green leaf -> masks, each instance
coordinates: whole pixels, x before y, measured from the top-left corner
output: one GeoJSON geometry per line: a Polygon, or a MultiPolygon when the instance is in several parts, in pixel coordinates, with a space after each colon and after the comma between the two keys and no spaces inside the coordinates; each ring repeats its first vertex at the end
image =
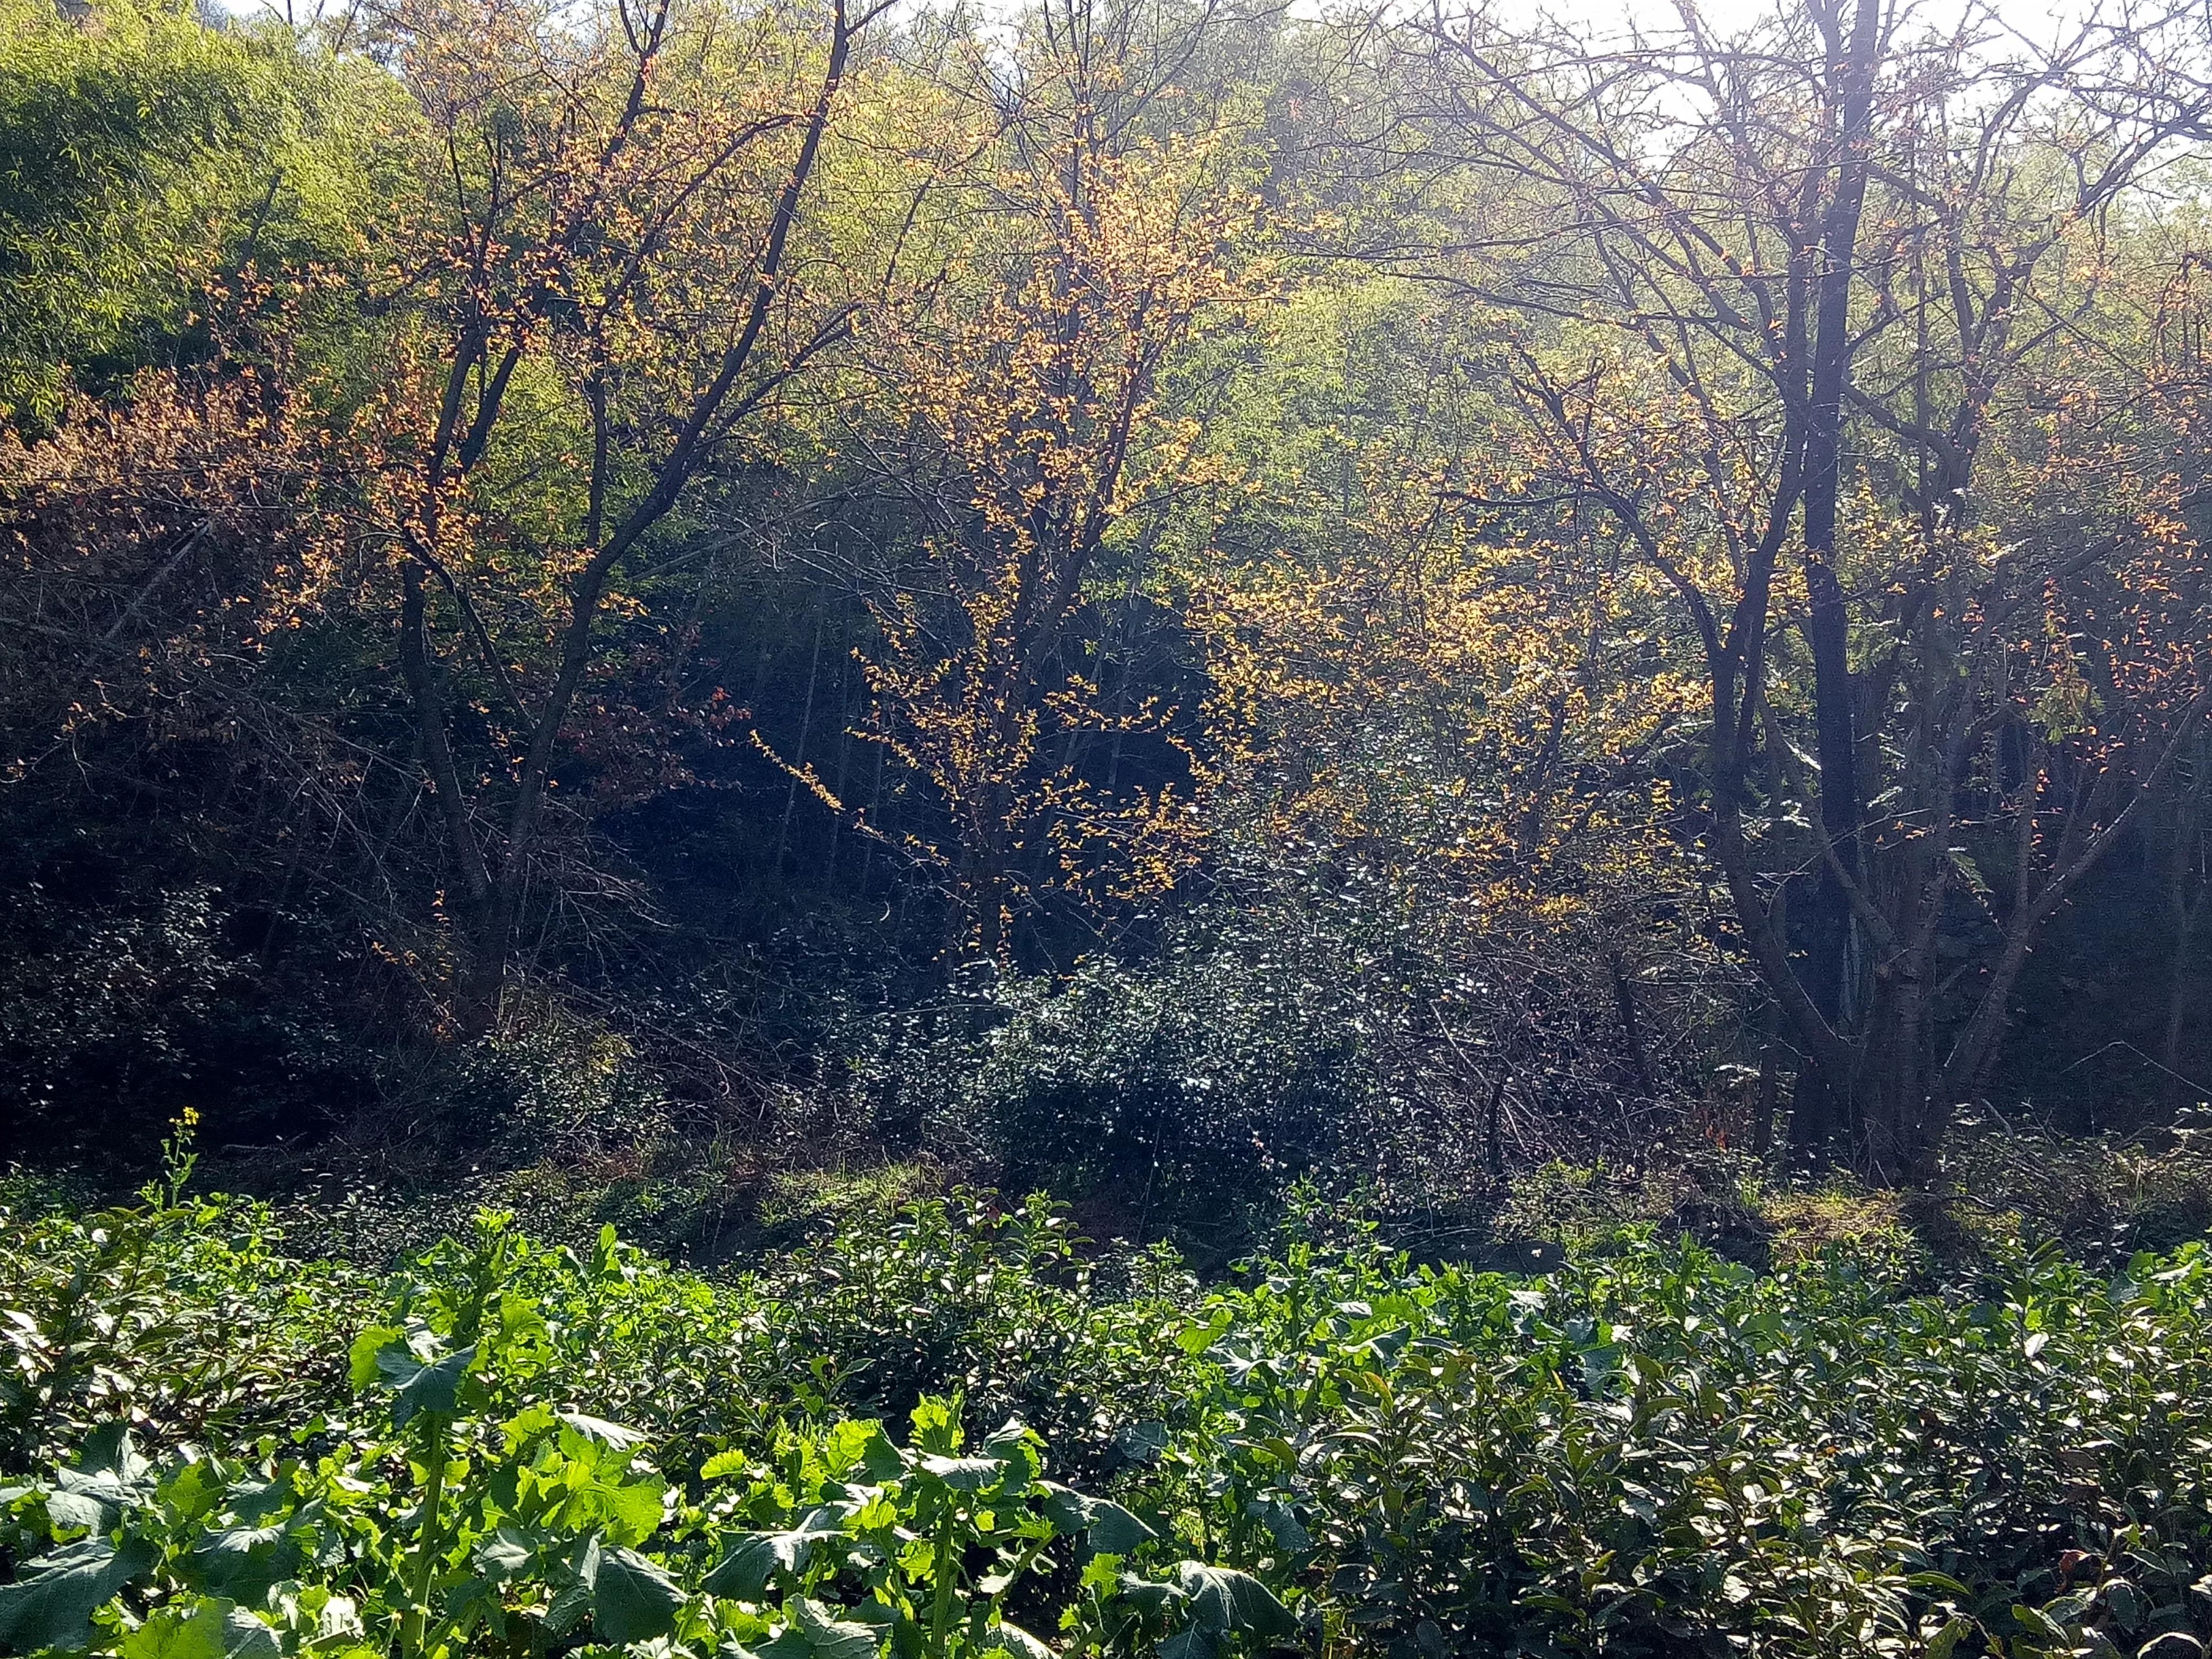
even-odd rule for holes
{"type": "Polygon", "coordinates": [[[1146,1422],[1130,1425],[1121,1430],[1115,1437],[1115,1449],[1132,1462],[1149,1466],[1158,1462],[1165,1452],[1170,1436],[1166,1424],[1156,1422],[1146,1422]]]}
{"type": "Polygon", "coordinates": [[[823,1541],[843,1538],[842,1521],[850,1510],[845,1505],[822,1505],[803,1516],[798,1527],[784,1532],[737,1534],[731,1554],[709,1574],[703,1587],[711,1593],[752,1601],[762,1601],[772,1577],[779,1571],[793,1575],[803,1571],[814,1549],[823,1541]]]}
{"type": "Polygon", "coordinates": [[[1048,1480],[1040,1483],[1045,1495],[1041,1510],[1058,1534],[1066,1535],[1087,1530],[1097,1510],[1097,1501],[1075,1490],[1056,1482],[1048,1480]]]}
{"type": "Polygon", "coordinates": [[[1279,1548],[1289,1553],[1299,1553],[1312,1548],[1312,1537],[1297,1520],[1291,1505],[1277,1496],[1252,1500],[1247,1506],[1246,1514],[1261,1521],[1279,1548]]]}
{"type": "Polygon", "coordinates": [[[942,1398],[925,1397],[917,1403],[908,1416],[912,1427],[911,1443],[915,1450],[949,1455],[957,1449],[962,1431],[953,1403],[942,1398]]]}
{"type": "Polygon", "coordinates": [[[794,1629],[804,1637],[815,1659],[876,1659],[884,1633],[870,1625],[836,1619],[830,1609],[810,1598],[796,1597],[787,1603],[786,1610],[794,1629]]]}
{"type": "Polygon", "coordinates": [[[1152,1583],[1150,1579],[1123,1577],[1119,1598],[1151,1620],[1172,1601],[1182,1601],[1184,1594],[1170,1583],[1152,1583]]]}
{"type": "Polygon", "coordinates": [[[665,1483],[657,1478],[637,1481],[599,1486],[595,1493],[611,1535],[618,1541],[632,1545],[642,1543],[659,1529],[662,1520],[665,1483]]]}
{"type": "Polygon", "coordinates": [[[92,1642],[90,1615],[133,1579],[149,1571],[158,1559],[156,1550],[143,1540],[128,1540],[118,1548],[102,1537],[74,1543],[29,1563],[29,1574],[16,1583],[0,1588],[0,1645],[21,1654],[52,1648],[82,1649],[92,1642]]]}
{"type": "Polygon", "coordinates": [[[160,1483],[159,1498],[179,1520],[187,1522],[199,1519],[215,1510],[225,1495],[225,1482],[222,1472],[209,1462],[195,1458],[174,1469],[160,1483]]]}
{"type": "Polygon", "coordinates": [[[141,1505],[152,1492],[149,1484],[125,1482],[111,1470],[86,1474],[70,1469],[58,1472],[55,1486],[47,1492],[46,1509],[50,1522],[57,1527],[105,1534],[117,1525],[124,1510],[141,1505]]]}
{"type": "Polygon", "coordinates": [[[119,1644],[122,1659],[278,1659],[283,1649],[276,1632],[252,1613],[225,1598],[205,1598],[161,1607],[119,1644]]]}
{"type": "Polygon", "coordinates": [[[48,1518],[58,1527],[101,1534],[112,1530],[125,1511],[143,1506],[155,1492],[150,1463],[138,1453],[127,1422],[118,1420],[100,1425],[87,1437],[72,1467],[59,1471],[47,1497],[48,1518]]]}
{"type": "Polygon", "coordinates": [[[878,1423],[870,1420],[847,1419],[836,1423],[824,1437],[822,1449],[824,1464],[832,1476],[842,1480],[856,1469],[866,1470],[875,1480],[894,1478],[902,1467],[878,1423]],[[882,1455],[884,1450],[892,1453],[887,1463],[882,1455]]]}
{"type": "MultiPolygon", "coordinates": [[[[456,1410],[458,1388],[473,1364],[477,1352],[475,1344],[447,1354],[430,1364],[417,1364],[403,1346],[396,1352],[414,1367],[397,1386],[392,1407],[392,1419],[395,1428],[404,1428],[417,1413],[424,1412],[449,1416],[456,1410]]],[[[398,1369],[393,1363],[394,1349],[387,1346],[378,1360],[388,1375],[394,1375],[398,1369]]]]}
{"type": "Polygon", "coordinates": [[[356,1393],[364,1392],[383,1379],[385,1373],[380,1359],[386,1348],[403,1344],[405,1333],[402,1328],[392,1325],[374,1325],[363,1329],[355,1339],[349,1349],[349,1366],[352,1385],[356,1393]]]}
{"type": "Polygon", "coordinates": [[[1962,1616],[1954,1616],[1929,1641],[1926,1650],[1926,1659],[1948,1659],[1965,1636],[1973,1629],[1973,1620],[1962,1616]]]}
{"type": "MultiPolygon", "coordinates": [[[[772,1639],[750,1650],[752,1659],[812,1659],[813,1650],[804,1632],[793,1626],[784,1628],[772,1639]]],[[[738,1653],[749,1651],[739,1648],[738,1653]]]]}
{"type": "Polygon", "coordinates": [[[562,1410],[557,1413],[559,1420],[591,1439],[616,1450],[628,1450],[644,1443],[648,1437],[642,1431],[574,1411],[562,1410]]]}
{"type": "Polygon", "coordinates": [[[626,1644],[667,1634],[674,1629],[676,1615],[684,1602],[684,1591],[660,1565],[629,1549],[617,1546],[601,1550],[592,1587],[592,1614],[594,1635],[602,1642],[626,1644]]]}
{"type": "Polygon", "coordinates": [[[602,1282],[617,1276],[620,1266],[620,1248],[617,1229],[611,1222],[604,1223],[598,1236],[591,1267],[592,1278],[602,1282]]]}
{"type": "Polygon", "coordinates": [[[282,1650],[276,1633],[268,1625],[246,1609],[234,1607],[224,1613],[225,1659],[278,1659],[282,1650]]]}
{"type": "Polygon", "coordinates": [[[1193,1623],[1203,1630],[1245,1633],[1270,1638],[1296,1634],[1298,1621],[1259,1580],[1243,1572],[1186,1560],[1174,1568],[1175,1583],[1190,1604],[1193,1623]]]}
{"type": "Polygon", "coordinates": [[[751,1466],[751,1460],[748,1454],[738,1449],[728,1449],[716,1453],[706,1460],[700,1470],[700,1479],[711,1480],[745,1473],[751,1466]]]}
{"type": "Polygon", "coordinates": [[[1012,1659],[1055,1659],[1053,1649],[1046,1643],[1020,1626],[1005,1620],[988,1629],[975,1650],[980,1653],[1001,1652],[1012,1656],[1012,1659]]]}
{"type": "Polygon", "coordinates": [[[779,1553],[778,1540],[791,1534],[755,1533],[740,1535],[730,1554],[708,1574],[702,1586],[710,1594],[757,1602],[763,1600],[769,1583],[777,1571],[793,1571],[796,1563],[779,1553]]]}
{"type": "Polygon", "coordinates": [[[502,1523],[491,1537],[477,1545],[472,1556],[480,1573],[490,1581],[503,1583],[523,1572],[536,1557],[537,1550],[532,1540],[514,1527],[502,1523]]]}
{"type": "Polygon", "coordinates": [[[258,1601],[272,1584],[295,1575],[301,1558],[298,1540],[283,1524],[261,1527],[234,1527],[211,1534],[195,1547],[190,1559],[204,1589],[239,1601],[258,1601]]]}
{"type": "Polygon", "coordinates": [[[221,1618],[211,1611],[222,1604],[192,1603],[164,1607],[155,1610],[141,1627],[127,1635],[120,1644],[121,1659],[225,1659],[224,1632],[221,1618]]]}
{"type": "Polygon", "coordinates": [[[928,1455],[920,1459],[918,1467],[927,1474],[957,1491],[973,1492],[1000,1485],[1007,1473],[1008,1464],[996,1457],[957,1457],[928,1455]]]}
{"type": "Polygon", "coordinates": [[[2027,1633],[2044,1639],[2064,1644],[2068,1641],[2064,1629],[2040,1609],[2023,1605],[2015,1605],[2010,1609],[2013,1620],[2027,1633]]]}
{"type": "Polygon", "coordinates": [[[82,1443],[73,1468],[81,1474],[109,1474],[122,1482],[135,1485],[143,1481],[152,1469],[150,1462],[139,1454],[128,1421],[115,1419],[91,1431],[82,1443]]]}
{"type": "Polygon", "coordinates": [[[1101,1553],[1124,1555],[1158,1536],[1155,1529],[1127,1509],[1109,1500],[1091,1498],[1086,1534],[1091,1548],[1101,1553]]]}

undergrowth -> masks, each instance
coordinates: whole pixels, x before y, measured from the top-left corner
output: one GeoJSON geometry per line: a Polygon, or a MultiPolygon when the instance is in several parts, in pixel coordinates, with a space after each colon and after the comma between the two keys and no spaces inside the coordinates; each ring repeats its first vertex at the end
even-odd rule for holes
{"type": "Polygon", "coordinates": [[[991,1652],[1222,1659],[1275,1649],[1420,1659],[1451,1655],[2189,1655],[2212,1630],[2212,1256],[2194,1242],[2099,1269],[1991,1233],[1948,1284],[1840,1187],[1787,1210],[1749,1190],[1796,1241],[1763,1273],[1653,1224],[1585,1238],[1563,1267],[1536,1279],[1413,1261],[1342,1214],[1307,1212],[1223,1283],[1202,1285],[1167,1250],[1084,1250],[1052,1205],[963,1192],[847,1218],[827,1237],[716,1279],[679,1270],[604,1231],[588,1245],[548,1245],[490,1212],[386,1277],[335,1258],[301,1259],[266,1205],[185,1195],[179,1180],[123,1208],[72,1217],[13,1187],[0,1200],[0,1463],[7,1471],[0,1646],[149,1659],[634,1651],[641,1659],[915,1659],[991,1652]]]}

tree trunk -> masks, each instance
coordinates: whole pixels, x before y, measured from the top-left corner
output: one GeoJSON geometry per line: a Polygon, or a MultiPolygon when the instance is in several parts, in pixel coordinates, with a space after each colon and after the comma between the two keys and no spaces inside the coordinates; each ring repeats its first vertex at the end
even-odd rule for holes
{"type": "MultiPolygon", "coordinates": [[[[1830,1029],[1846,1037],[1855,1027],[1856,926],[1844,878],[1858,877],[1861,808],[1856,775],[1855,693],[1849,662],[1850,615],[1835,568],[1844,402],[1851,369],[1850,294],[1866,184],[1881,15],[1880,0],[1860,0],[1850,40],[1844,43],[1828,19],[1830,74],[1840,89],[1834,182],[1821,228],[1817,322],[1806,434],[1803,548],[1809,607],[1805,630],[1814,662],[1820,827],[1828,846],[1815,887],[1809,931],[1808,993],[1830,1029]]],[[[1824,1109],[1803,1115],[1807,1132],[1799,1143],[1809,1148],[1826,1138],[1854,1085],[1850,1078],[1822,1075],[1814,1093],[1824,1109]]]]}
{"type": "Polygon", "coordinates": [[[1617,1008],[1627,1048],[1639,1088],[1646,1098],[1655,1097],[1656,1093],[1632,988],[1619,953],[1613,954],[1608,962],[1617,1008]]]}
{"type": "Polygon", "coordinates": [[[1756,1158],[1765,1159],[1772,1151],[1774,1122],[1778,1103],[1778,1045],[1770,1040],[1763,1048],[1752,1124],[1752,1152],[1756,1158]]]}

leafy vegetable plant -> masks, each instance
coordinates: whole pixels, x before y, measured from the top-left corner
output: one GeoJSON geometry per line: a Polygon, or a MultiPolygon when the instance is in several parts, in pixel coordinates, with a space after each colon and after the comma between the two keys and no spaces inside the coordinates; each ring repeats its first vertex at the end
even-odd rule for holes
{"type": "MultiPolygon", "coordinates": [[[[378,1653],[420,1659],[466,1653],[657,1644],[759,1659],[946,1659],[995,1652],[1038,1659],[1056,1638],[1103,1653],[1170,1639],[1193,1653],[1296,1628],[1276,1596],[1245,1574],[1183,1561],[1156,1578],[1123,1567],[1129,1556],[1159,1554],[1159,1534],[1129,1510],[1046,1480],[1042,1441],[1017,1422],[969,1445],[957,1400],[924,1399],[901,1446],[872,1421],[781,1425],[759,1449],[726,1448],[676,1484],[654,1467],[648,1437],[559,1400],[561,1337],[527,1284],[540,1255],[501,1218],[486,1216],[467,1248],[446,1250],[395,1286],[386,1316],[352,1341],[349,1417],[317,1416],[232,1455],[186,1446],[157,1467],[120,1423],[103,1427],[52,1480],[9,1492],[18,1542],[44,1548],[0,1594],[0,1642],[13,1652],[84,1652],[134,1659],[250,1659],[378,1653]],[[1050,1620],[1039,1635],[1011,1616],[1024,1595],[1050,1620]],[[1075,1577],[1080,1594],[1054,1601],[1047,1579],[1075,1577]]],[[[584,1275],[618,1276],[623,1256],[607,1237],[584,1275]]]]}

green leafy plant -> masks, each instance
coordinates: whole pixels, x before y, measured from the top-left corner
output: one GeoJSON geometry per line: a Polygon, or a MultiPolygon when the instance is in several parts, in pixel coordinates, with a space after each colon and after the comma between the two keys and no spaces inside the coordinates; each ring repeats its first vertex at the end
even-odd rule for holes
{"type": "Polygon", "coordinates": [[[1158,1580],[1117,1569],[1159,1535],[1128,1509],[1045,1480],[1042,1441],[1017,1422],[969,1445],[957,1400],[923,1399],[902,1447],[872,1421],[782,1422],[757,1451],[731,1446],[675,1484],[654,1463],[651,1436],[565,1403],[564,1307],[530,1287],[565,1266],[572,1291],[623,1283],[624,1255],[609,1237],[589,1261],[532,1245],[502,1216],[483,1216],[468,1243],[443,1247],[394,1285],[383,1317],[351,1341],[347,1415],[319,1414],[228,1455],[187,1446],[157,1466],[121,1422],[103,1425],[53,1478],[8,1492],[24,1570],[0,1592],[0,1644],[14,1652],[87,1652],[137,1659],[192,1656],[387,1654],[417,1659],[471,1652],[663,1641],[772,1659],[860,1659],[883,1651],[922,1659],[999,1652],[1036,1659],[1049,1644],[1009,1615],[1025,1591],[1078,1644],[1120,1651],[1148,1637],[1177,1639],[1194,1652],[1291,1627],[1277,1598],[1246,1575],[1184,1561],[1158,1580]],[[1042,1580],[1081,1569],[1082,1595],[1057,1607],[1042,1580]]]}

